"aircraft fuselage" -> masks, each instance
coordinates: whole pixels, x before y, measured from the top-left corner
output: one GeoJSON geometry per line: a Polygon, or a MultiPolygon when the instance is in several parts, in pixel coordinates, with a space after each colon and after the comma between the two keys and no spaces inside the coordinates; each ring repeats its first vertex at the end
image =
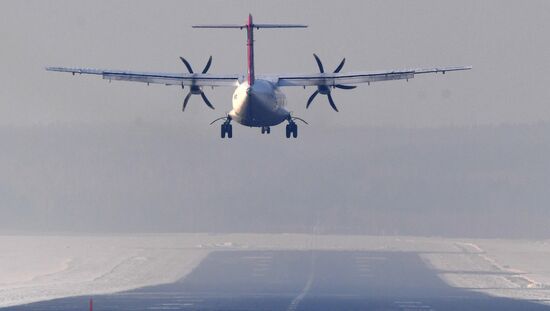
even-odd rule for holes
{"type": "Polygon", "coordinates": [[[286,108],[286,98],[282,91],[273,83],[266,80],[256,79],[253,85],[250,85],[248,81],[241,83],[233,93],[232,104],[233,109],[229,113],[231,119],[243,125],[251,127],[265,127],[278,125],[284,121],[290,119],[290,113],[286,108]]]}

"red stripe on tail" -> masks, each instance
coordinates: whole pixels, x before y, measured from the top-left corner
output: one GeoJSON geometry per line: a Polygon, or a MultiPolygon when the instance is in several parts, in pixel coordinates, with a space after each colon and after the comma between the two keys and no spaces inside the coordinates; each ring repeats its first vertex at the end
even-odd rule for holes
{"type": "Polygon", "coordinates": [[[254,46],[253,31],[254,27],[252,15],[250,13],[249,15],[247,25],[246,24],[247,30],[247,55],[248,77],[248,81],[249,85],[253,85],[254,83],[255,78],[254,67],[254,46]]]}

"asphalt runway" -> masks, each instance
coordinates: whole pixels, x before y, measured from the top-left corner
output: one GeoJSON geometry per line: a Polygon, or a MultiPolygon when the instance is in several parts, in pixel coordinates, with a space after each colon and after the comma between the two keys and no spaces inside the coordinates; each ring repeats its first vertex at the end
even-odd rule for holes
{"type": "MultiPolygon", "coordinates": [[[[211,253],[185,280],[170,284],[148,287],[121,293],[94,297],[94,310],[100,311],[107,310],[284,310],[442,310],[550,310],[550,307],[532,302],[494,297],[462,289],[452,288],[445,283],[414,253],[395,252],[313,251],[224,251],[211,253]]],[[[1,309],[5,311],[47,311],[56,310],[63,311],[88,310],[88,297],[73,297],[1,309]]]]}

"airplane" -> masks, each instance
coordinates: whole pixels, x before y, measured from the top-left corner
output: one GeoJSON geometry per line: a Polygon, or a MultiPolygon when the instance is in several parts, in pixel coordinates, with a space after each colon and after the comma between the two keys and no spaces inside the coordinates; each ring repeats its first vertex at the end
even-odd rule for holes
{"type": "Polygon", "coordinates": [[[236,87],[232,99],[232,110],[225,116],[214,120],[211,125],[218,121],[224,121],[221,125],[221,138],[233,138],[232,120],[247,127],[260,127],[262,134],[269,134],[272,127],[287,121],[286,130],[286,138],[297,138],[298,134],[297,120],[307,124],[305,120],[295,116],[286,108],[286,97],[280,88],[296,86],[305,88],[311,86],[317,88],[307,101],[305,108],[309,108],[316,96],[320,94],[326,96],[330,105],[334,111],[339,112],[331,94],[334,89],[350,90],[356,88],[356,84],[393,80],[408,80],[414,78],[416,74],[439,73],[444,74],[451,71],[470,70],[472,66],[463,66],[441,67],[425,69],[412,69],[346,73],[340,72],[345,63],[345,57],[339,64],[333,72],[326,72],[320,59],[315,53],[313,55],[320,72],[312,74],[290,74],[260,75],[256,76],[254,62],[254,30],[265,29],[300,28],[307,28],[307,25],[293,24],[261,24],[253,22],[253,18],[250,13],[246,24],[196,25],[191,27],[201,29],[245,29],[247,34],[247,75],[235,74],[221,75],[208,73],[212,63],[212,55],[208,60],[203,70],[199,73],[194,72],[189,62],[185,58],[179,57],[187,69],[188,73],[166,73],[144,72],[58,67],[47,67],[46,70],[76,74],[98,75],[107,80],[114,80],[171,85],[179,86],[183,88],[188,87],[189,91],[183,102],[182,112],[185,110],[192,95],[200,95],[205,104],[210,108],[215,108],[205,95],[203,88],[230,86],[236,87]]]}

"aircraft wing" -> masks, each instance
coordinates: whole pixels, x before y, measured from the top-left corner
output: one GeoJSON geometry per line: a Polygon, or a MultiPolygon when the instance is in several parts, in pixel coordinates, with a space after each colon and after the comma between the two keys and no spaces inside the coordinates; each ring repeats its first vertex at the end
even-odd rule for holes
{"type": "Polygon", "coordinates": [[[208,74],[196,73],[192,74],[186,73],[163,73],[141,72],[110,70],[60,67],[47,67],[46,70],[50,71],[63,72],[75,74],[80,74],[97,75],[109,81],[113,80],[159,84],[185,86],[209,86],[213,87],[222,86],[236,86],[239,80],[245,79],[240,75],[226,75],[208,74]]]}
{"type": "Polygon", "coordinates": [[[346,85],[350,85],[383,81],[410,79],[414,78],[416,74],[439,73],[444,73],[452,71],[468,70],[472,68],[468,66],[455,66],[451,67],[444,67],[425,69],[412,69],[400,70],[378,71],[368,72],[346,73],[325,73],[298,75],[276,75],[272,78],[277,81],[277,85],[282,86],[325,86],[346,85]]]}

